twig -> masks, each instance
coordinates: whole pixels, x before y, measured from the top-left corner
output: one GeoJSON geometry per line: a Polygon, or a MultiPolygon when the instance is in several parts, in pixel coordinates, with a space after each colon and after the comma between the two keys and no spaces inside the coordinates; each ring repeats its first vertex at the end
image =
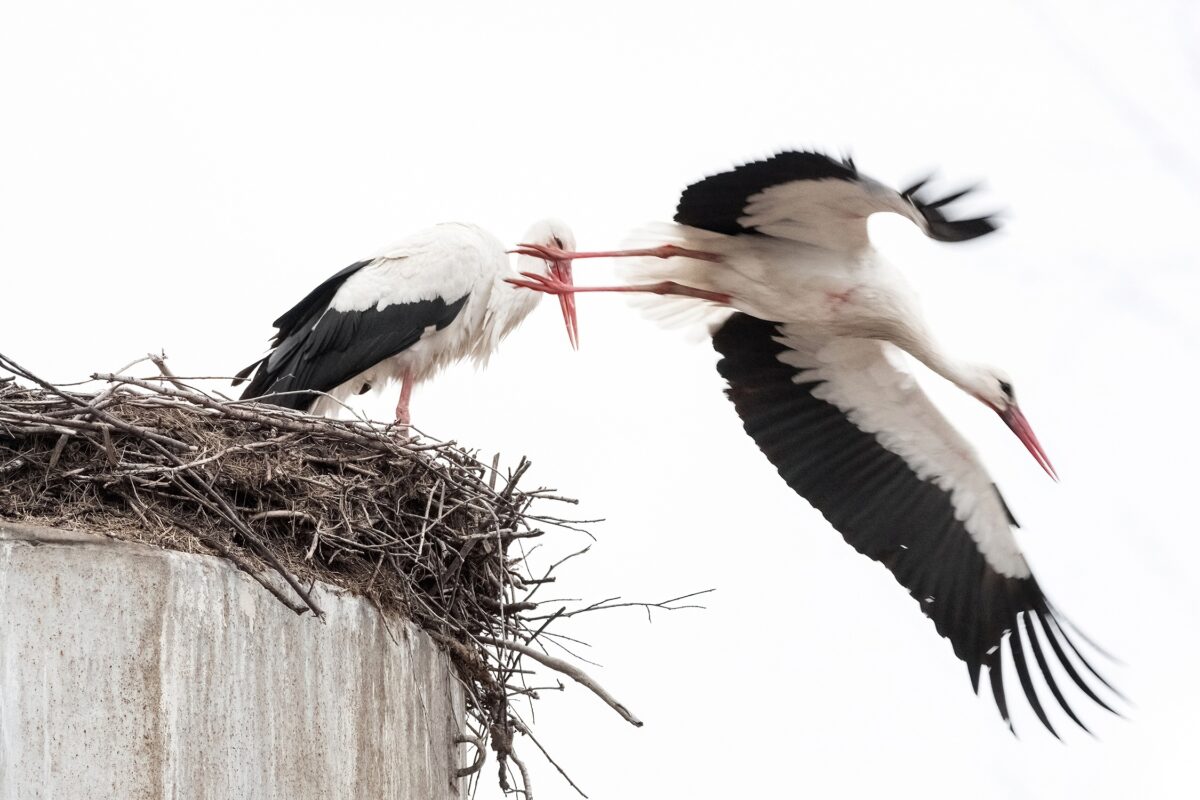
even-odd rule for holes
{"type": "Polygon", "coordinates": [[[581,670],[568,662],[546,654],[535,649],[516,642],[498,639],[488,636],[478,636],[479,641],[517,652],[532,659],[573,679],[589,689],[631,724],[637,727],[642,727],[644,723],[637,718],[623,705],[614,698],[593,679],[581,670]]]}
{"type": "MultiPolygon", "coordinates": [[[[165,354],[158,355],[148,354],[148,357],[159,370],[164,378],[182,390],[189,390],[189,388],[176,377],[166,364],[165,359],[165,354]]],[[[129,368],[127,367],[117,372],[122,373],[126,372],[129,368]]]]}
{"type": "Polygon", "coordinates": [[[486,760],[486,751],[483,743],[478,737],[472,736],[460,735],[455,738],[455,744],[471,744],[476,748],[475,759],[471,765],[467,767],[458,769],[456,773],[456,778],[464,778],[477,772],[483,767],[486,760]]]}
{"type": "Polygon", "coordinates": [[[656,608],[667,611],[691,609],[703,610],[705,606],[693,604],[675,606],[670,604],[713,592],[716,588],[710,588],[693,592],[666,600],[657,602],[611,602],[620,599],[619,597],[608,598],[588,605],[584,607],[558,614],[527,617],[530,622],[542,619],[552,619],[558,616],[569,618],[583,613],[620,608],[635,607],[641,607],[647,609],[648,619],[651,610],[656,608]]]}
{"type": "Polygon", "coordinates": [[[534,796],[532,789],[532,782],[527,769],[524,763],[517,755],[515,751],[510,749],[508,753],[509,759],[517,765],[522,779],[522,787],[526,800],[533,800],[534,796]]]}
{"type": "Polygon", "coordinates": [[[519,717],[513,720],[514,727],[531,740],[547,760],[579,795],[586,799],[589,796],[577,785],[574,782],[567,772],[554,760],[534,735],[528,726],[519,717]]]}
{"type": "Polygon", "coordinates": [[[252,515],[247,519],[251,522],[272,519],[301,519],[315,526],[319,524],[317,519],[307,512],[300,511],[279,509],[261,512],[252,515]]]}

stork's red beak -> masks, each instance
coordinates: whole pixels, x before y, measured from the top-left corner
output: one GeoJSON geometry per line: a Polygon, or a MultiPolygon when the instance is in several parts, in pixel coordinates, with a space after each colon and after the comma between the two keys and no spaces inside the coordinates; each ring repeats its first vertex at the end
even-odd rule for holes
{"type": "Polygon", "coordinates": [[[998,414],[1047,473],[1055,480],[1059,480],[1055,470],[1029,423],[1017,405],[1013,402],[1004,409],[996,409],[998,414]]]}
{"type": "MultiPolygon", "coordinates": [[[[576,312],[575,297],[574,292],[567,292],[558,295],[569,339],[573,348],[577,350],[579,346],[578,324],[576,312]]],[[[548,270],[551,277],[569,286],[573,286],[572,269],[572,261],[568,259],[560,260],[556,259],[551,261],[548,270]]]]}

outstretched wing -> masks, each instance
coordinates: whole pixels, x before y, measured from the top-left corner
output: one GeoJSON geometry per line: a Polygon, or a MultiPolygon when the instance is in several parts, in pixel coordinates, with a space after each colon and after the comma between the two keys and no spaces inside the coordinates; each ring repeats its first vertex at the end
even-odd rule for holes
{"type": "Polygon", "coordinates": [[[745,429],[790,486],[817,508],[856,550],[885,565],[918,603],[967,666],[973,688],[977,689],[982,666],[986,666],[995,702],[1011,729],[1001,666],[1005,638],[1025,696],[1041,722],[1056,736],[1031,680],[1031,661],[1053,696],[1072,720],[1086,729],[1069,705],[1050,668],[1053,661],[1091,700],[1112,711],[1079,672],[1075,662],[1110,689],[1067,636],[1067,624],[1042,593],[1012,535],[1016,522],[973,450],[906,374],[889,361],[886,343],[874,340],[806,340],[788,327],[738,313],[714,334],[714,346],[723,357],[717,365],[745,429]]]}
{"type": "Polygon", "coordinates": [[[866,221],[873,212],[896,212],[912,220],[931,238],[949,242],[966,241],[996,230],[997,225],[993,217],[957,219],[947,215],[947,207],[968,194],[970,189],[935,199],[924,190],[926,180],[900,192],[861,174],[851,159],[836,160],[820,153],[788,151],[717,174],[689,186],[681,195],[674,220],[680,224],[729,235],[759,233],[842,251],[858,250],[869,244],[866,221]]]}

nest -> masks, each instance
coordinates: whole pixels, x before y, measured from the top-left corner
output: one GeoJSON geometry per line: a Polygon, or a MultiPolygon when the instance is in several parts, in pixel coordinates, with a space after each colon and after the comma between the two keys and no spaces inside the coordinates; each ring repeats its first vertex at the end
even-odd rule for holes
{"type": "Polygon", "coordinates": [[[560,641],[553,625],[581,612],[628,605],[675,609],[682,597],[659,603],[620,603],[618,598],[541,615],[535,595],[568,556],[533,575],[525,541],[543,536],[548,526],[571,527],[568,520],[530,512],[534,502],[574,503],[545,489],[525,490],[517,485],[530,464],[524,459],[505,473],[450,443],[411,441],[376,423],[315,418],[270,405],[230,400],[199,391],[152,356],[162,374],[144,379],[125,374],[93,374],[104,388],[93,393],[50,384],[0,355],[0,366],[31,385],[0,376],[0,518],[91,530],[182,551],[216,554],[233,562],[295,613],[322,615],[308,588],[317,579],[369,598],[384,614],[405,616],[426,630],[448,653],[466,692],[470,728],[479,758],[460,775],[478,770],[487,743],[498,756],[501,786],[519,773],[524,792],[529,790],[527,770],[514,751],[514,734],[533,735],[512,705],[516,699],[538,697],[526,682],[534,662],[580,681],[635,726],[642,723],[577,666],[549,653],[548,645],[560,641]]]}

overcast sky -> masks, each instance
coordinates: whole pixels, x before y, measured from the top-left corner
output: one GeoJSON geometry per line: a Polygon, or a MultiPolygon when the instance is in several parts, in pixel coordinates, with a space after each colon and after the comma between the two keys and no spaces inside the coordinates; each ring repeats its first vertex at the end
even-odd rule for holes
{"type": "MultiPolygon", "coordinates": [[[[545,303],[482,373],[456,367],[413,396],[414,422],[431,435],[536,464],[529,478],[581,499],[580,515],[603,517],[592,552],[562,571],[556,591],[568,597],[654,599],[715,586],[706,610],[655,616],[610,611],[576,623],[599,680],[647,723],[636,731],[575,684],[538,704],[537,733],[592,798],[773,796],[1052,797],[1182,796],[1200,740],[1196,493],[1197,221],[1200,210],[1200,8],[1191,2],[799,3],[504,3],[43,2],[0,7],[0,350],[46,377],[67,382],[163,348],[179,373],[229,374],[261,354],[275,317],[331,272],[418,228],[446,219],[478,222],[509,242],[548,213],[571,222],[583,247],[612,247],[635,225],[670,217],[680,189],[704,175],[783,148],[812,146],[853,155],[863,172],[895,184],[937,167],[949,182],[986,180],[986,200],[1008,212],[1004,232],[961,246],[937,245],[898,219],[872,222],[880,249],[908,270],[942,339],[960,355],[1004,366],[1063,479],[1054,485],[992,413],[936,384],[935,397],[977,445],[1023,526],[1019,538],[1047,594],[1086,632],[1125,661],[1106,672],[1137,703],[1124,722],[1077,701],[1099,739],[1067,729],[1065,746],[1042,732],[1009,676],[1020,740],[1009,735],[990,701],[972,696],[964,667],[885,569],[856,554],[766,463],[723,396],[710,345],[658,329],[616,297],[580,297],[582,351],[570,353],[555,303],[545,303]]],[[[526,743],[541,798],[571,792],[526,743]]],[[[579,263],[579,282],[608,280],[606,264],[579,263]]],[[[383,418],[396,399],[391,392],[366,407],[383,418]]],[[[546,545],[564,552],[583,541],[567,534],[546,545]]],[[[479,796],[498,796],[490,765],[479,796]]]]}

